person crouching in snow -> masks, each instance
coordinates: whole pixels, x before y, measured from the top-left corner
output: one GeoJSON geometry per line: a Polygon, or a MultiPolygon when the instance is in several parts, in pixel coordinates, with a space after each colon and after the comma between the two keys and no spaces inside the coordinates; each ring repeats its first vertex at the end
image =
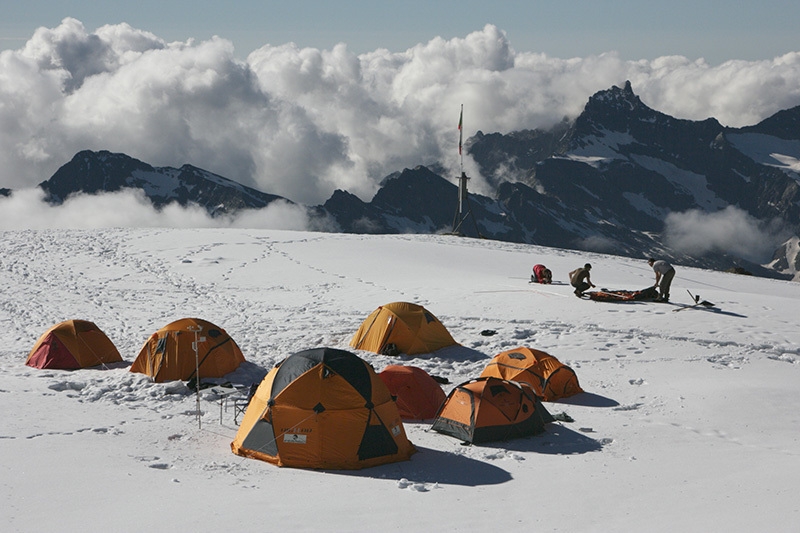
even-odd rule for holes
{"type": "Polygon", "coordinates": [[[586,263],[583,268],[576,269],[569,273],[570,283],[575,289],[574,294],[579,297],[583,297],[583,292],[590,288],[594,288],[595,286],[591,281],[590,276],[591,264],[586,263]]]}
{"type": "Polygon", "coordinates": [[[648,259],[648,263],[653,269],[655,273],[655,282],[654,286],[658,286],[660,295],[657,301],[668,302],[671,283],[675,275],[675,269],[667,262],[663,260],[656,260],[653,258],[648,259]]]}
{"type": "Polygon", "coordinates": [[[545,284],[552,284],[552,272],[543,265],[538,264],[533,266],[533,274],[531,277],[531,282],[545,284]]]}

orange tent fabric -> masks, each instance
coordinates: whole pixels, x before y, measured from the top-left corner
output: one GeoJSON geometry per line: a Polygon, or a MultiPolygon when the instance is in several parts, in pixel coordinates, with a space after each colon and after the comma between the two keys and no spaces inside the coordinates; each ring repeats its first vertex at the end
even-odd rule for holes
{"type": "Polygon", "coordinates": [[[393,345],[399,353],[410,355],[432,352],[441,348],[457,344],[445,327],[434,315],[420,305],[404,302],[395,302],[377,308],[363,322],[350,342],[350,347],[380,353],[389,353],[388,349],[393,345]]]}
{"type": "Polygon", "coordinates": [[[440,385],[423,369],[412,366],[389,365],[378,375],[390,392],[396,399],[397,407],[401,418],[412,420],[423,420],[433,418],[444,401],[446,396],[440,385]]]}
{"type": "Polygon", "coordinates": [[[194,318],[185,318],[168,324],[150,336],[143,346],[129,371],[148,375],[156,382],[179,380],[187,381],[195,377],[198,361],[200,378],[218,378],[236,370],[245,359],[238,345],[223,329],[205,320],[194,318]],[[193,347],[196,327],[201,329],[196,336],[205,340],[198,342],[197,358],[193,347]]]}
{"type": "Polygon", "coordinates": [[[470,443],[478,443],[502,440],[536,434],[545,430],[545,424],[554,420],[541,403],[528,383],[510,381],[492,377],[485,377],[469,381],[456,387],[451,391],[432,425],[432,429],[470,443]]]}
{"type": "Polygon", "coordinates": [[[532,386],[537,395],[546,401],[554,401],[558,399],[568,397],[584,391],[579,384],[577,376],[572,368],[560,362],[553,356],[543,351],[524,347],[519,347],[512,350],[501,352],[494,357],[481,373],[481,377],[496,377],[509,380],[526,382],[532,386]]]}
{"type": "Polygon", "coordinates": [[[388,390],[369,364],[351,352],[329,348],[320,348],[299,352],[289,357],[269,372],[259,386],[249,404],[231,448],[235,454],[289,467],[330,469],[357,469],[409,459],[416,450],[407,438],[396,406],[388,390]]]}
{"type": "Polygon", "coordinates": [[[92,322],[83,320],[68,320],[51,327],[38,339],[28,356],[25,365],[42,369],[76,369],[123,361],[115,346],[102,330],[92,322]]]}

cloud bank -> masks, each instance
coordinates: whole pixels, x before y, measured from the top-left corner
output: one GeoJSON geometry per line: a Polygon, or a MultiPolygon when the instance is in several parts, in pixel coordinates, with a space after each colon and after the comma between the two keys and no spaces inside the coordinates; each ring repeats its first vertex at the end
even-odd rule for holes
{"type": "Polygon", "coordinates": [[[682,213],[671,213],[666,217],[664,234],[666,245],[691,255],[699,255],[714,251],[722,251],[758,264],[765,264],[771,259],[775,249],[789,237],[779,223],[769,224],[756,219],[743,210],[733,206],[729,206],[724,209],[713,213],[707,213],[697,210],[692,210],[682,213]]]}
{"type": "Polygon", "coordinates": [[[132,189],[94,195],[79,194],[70,196],[62,205],[52,206],[44,201],[45,192],[38,188],[17,190],[10,197],[0,197],[0,230],[45,229],[98,229],[112,227],[132,228],[155,227],[184,228],[226,228],[303,230],[310,229],[325,230],[325,221],[311,220],[303,207],[278,200],[261,209],[242,210],[231,216],[210,217],[204,209],[195,205],[185,207],[172,203],[161,209],[155,209],[142,190],[132,189]]]}
{"type": "MultiPolygon", "coordinates": [[[[561,59],[515,50],[504,32],[491,24],[462,38],[432,40],[396,54],[383,49],[355,56],[343,43],[328,51],[285,44],[259,48],[244,61],[236,59],[232,43],[219,37],[200,42],[170,42],[126,24],[109,25],[90,31],[78,20],[67,18],[56,28],[39,28],[21,49],[0,52],[0,187],[29,188],[46,179],[83,149],[122,152],[157,166],[179,167],[186,162],[267,192],[309,205],[323,203],[335,189],[345,189],[369,201],[382,178],[393,172],[421,164],[441,163],[458,175],[457,124],[460,106],[464,103],[464,134],[548,127],[566,116],[575,117],[593,93],[630,80],[645,104],[676,117],[700,120],[712,116],[729,126],[751,125],[782,109],[800,105],[800,51],[765,61],[731,61],[714,67],[678,56],[631,62],[611,53],[582,58],[561,59]]],[[[477,169],[466,159],[466,170],[477,177],[477,169]]],[[[481,193],[479,178],[472,188],[481,193]]]]}

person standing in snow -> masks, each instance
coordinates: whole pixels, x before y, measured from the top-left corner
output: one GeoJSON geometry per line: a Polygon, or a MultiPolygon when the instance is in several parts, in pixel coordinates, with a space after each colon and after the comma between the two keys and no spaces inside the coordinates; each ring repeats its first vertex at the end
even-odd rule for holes
{"type": "Polygon", "coordinates": [[[656,260],[653,258],[648,259],[648,263],[653,269],[655,273],[655,286],[659,288],[659,297],[657,301],[668,302],[669,300],[670,287],[675,274],[675,270],[669,262],[662,260],[656,260]]]}
{"type": "Polygon", "coordinates": [[[591,264],[586,263],[583,268],[576,269],[569,273],[570,283],[575,288],[574,292],[576,296],[581,297],[583,296],[583,292],[590,288],[594,288],[595,286],[591,281],[590,276],[591,264]]]}

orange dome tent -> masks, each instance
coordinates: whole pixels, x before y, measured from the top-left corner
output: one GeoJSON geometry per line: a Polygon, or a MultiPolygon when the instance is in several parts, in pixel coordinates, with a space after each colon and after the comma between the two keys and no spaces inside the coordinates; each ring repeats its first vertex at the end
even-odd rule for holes
{"type": "Polygon", "coordinates": [[[240,349],[233,339],[221,328],[205,320],[193,318],[185,318],[168,324],[153,334],[145,343],[129,371],[146,374],[156,382],[179,380],[187,381],[194,378],[198,361],[200,378],[218,378],[236,370],[245,359],[240,349]],[[193,347],[196,327],[200,329],[196,336],[204,340],[198,342],[197,358],[193,347]]]}
{"type": "Polygon", "coordinates": [[[363,322],[350,342],[350,347],[380,353],[391,353],[393,347],[395,352],[410,355],[422,353],[430,353],[441,348],[457,344],[445,327],[434,315],[420,305],[403,302],[395,302],[377,308],[363,322]]]}
{"type": "Polygon", "coordinates": [[[574,370],[546,352],[525,347],[520,347],[512,350],[505,351],[498,354],[493,358],[481,373],[481,377],[496,377],[509,380],[526,382],[532,386],[536,394],[546,401],[554,401],[558,399],[568,397],[583,391],[574,370]]]}
{"type": "Polygon", "coordinates": [[[493,377],[485,377],[469,381],[456,387],[451,391],[432,424],[432,429],[470,443],[480,443],[527,436],[543,432],[545,424],[554,420],[541,403],[528,383],[508,381],[493,377]]]}
{"type": "Polygon", "coordinates": [[[290,356],[270,371],[260,384],[248,406],[231,448],[235,454],[289,467],[336,469],[357,469],[409,459],[416,450],[407,438],[396,406],[388,390],[369,364],[351,352],[329,348],[321,348],[303,351],[290,356]]]}
{"type": "Polygon", "coordinates": [[[82,320],[67,320],[52,327],[43,334],[37,341],[28,356],[25,365],[42,369],[76,369],[123,361],[120,354],[110,339],[93,322],[82,320]]]}
{"type": "Polygon", "coordinates": [[[440,385],[423,369],[412,366],[389,365],[378,375],[395,398],[400,416],[404,419],[417,420],[423,420],[433,418],[444,401],[446,396],[440,385]]]}

